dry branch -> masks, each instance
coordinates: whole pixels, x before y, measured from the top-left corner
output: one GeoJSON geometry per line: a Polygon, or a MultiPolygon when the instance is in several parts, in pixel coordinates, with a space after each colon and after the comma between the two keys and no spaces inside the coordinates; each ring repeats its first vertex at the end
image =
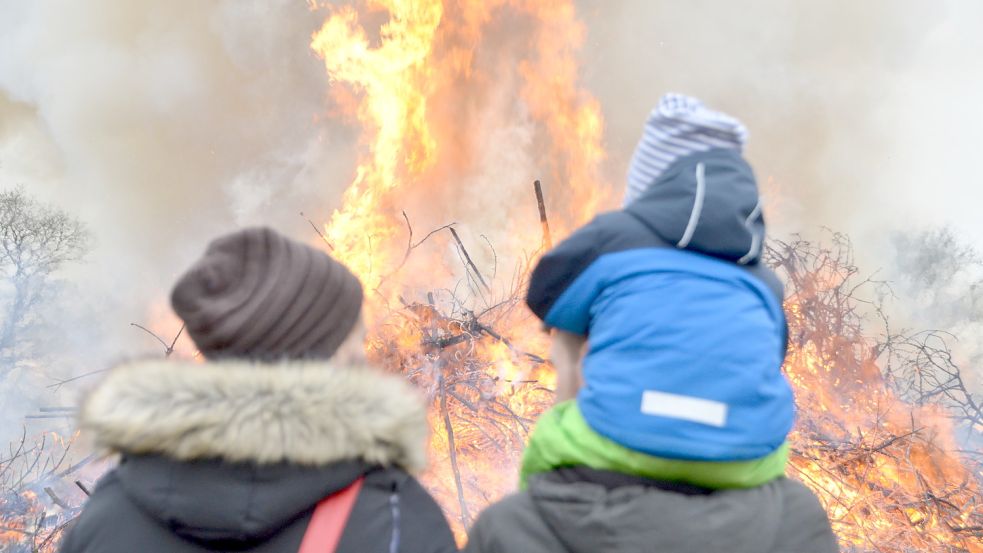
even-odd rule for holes
{"type": "Polygon", "coordinates": [[[544,250],[551,249],[553,244],[550,228],[548,220],[543,191],[539,180],[534,180],[534,189],[537,201],[539,214],[543,235],[543,242],[544,250]]]}
{"type": "Polygon", "coordinates": [[[311,219],[307,218],[303,212],[300,212],[300,216],[306,220],[310,225],[314,231],[324,242],[328,246],[329,250],[334,251],[334,247],[331,243],[327,237],[317,226],[311,219]]]}
{"type": "Polygon", "coordinates": [[[452,227],[448,227],[450,232],[452,235],[465,259],[468,266],[474,274],[479,282],[480,282],[489,293],[491,289],[484,279],[481,273],[473,261],[464,245],[455,229],[452,227]]]}

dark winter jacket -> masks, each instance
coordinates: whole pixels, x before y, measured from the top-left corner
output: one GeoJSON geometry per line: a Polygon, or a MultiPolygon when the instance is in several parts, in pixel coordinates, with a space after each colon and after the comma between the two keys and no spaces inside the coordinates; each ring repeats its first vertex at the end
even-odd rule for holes
{"type": "Polygon", "coordinates": [[[466,553],[837,553],[838,547],[825,513],[815,496],[799,482],[782,478],[756,488],[712,492],[677,484],[659,483],[641,478],[580,468],[570,468],[530,478],[528,490],[511,496],[485,510],[470,531],[466,553]]]}
{"type": "Polygon", "coordinates": [[[739,461],[761,458],[781,447],[793,423],[794,406],[791,388],[781,372],[787,336],[780,283],[771,271],[759,263],[765,231],[757,188],[751,169],[737,151],[721,149],[694,154],[675,161],[641,197],[622,210],[601,215],[544,256],[531,276],[527,300],[533,311],[549,326],[589,337],[589,347],[583,362],[584,387],[579,392],[577,405],[590,426],[600,434],[626,447],[659,457],[704,461],[739,461]]]}
{"type": "Polygon", "coordinates": [[[116,368],[84,403],[81,425],[100,447],[122,454],[121,464],[100,481],[78,521],[62,543],[62,553],[195,553],[207,551],[297,552],[315,505],[321,500],[364,476],[364,482],[339,545],[338,553],[446,553],[457,551],[451,531],[438,505],[406,470],[422,467],[427,428],[423,406],[416,392],[400,378],[371,371],[333,368],[324,363],[268,365],[233,362],[196,364],[145,362],[116,368]]]}

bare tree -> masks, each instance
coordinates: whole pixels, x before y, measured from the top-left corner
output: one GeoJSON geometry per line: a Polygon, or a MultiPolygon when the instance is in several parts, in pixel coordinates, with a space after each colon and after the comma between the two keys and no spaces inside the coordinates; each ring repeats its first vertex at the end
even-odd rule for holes
{"type": "Polygon", "coordinates": [[[897,283],[915,302],[914,310],[922,319],[930,317],[932,326],[940,326],[956,334],[974,335],[980,330],[969,326],[983,323],[983,257],[975,244],[956,235],[950,227],[941,227],[896,233],[892,236],[897,283]]]}
{"type": "Polygon", "coordinates": [[[89,249],[90,234],[84,224],[64,211],[42,203],[27,195],[21,188],[0,192],[0,275],[3,279],[1,292],[3,321],[0,327],[0,377],[4,376],[16,367],[20,350],[25,345],[20,338],[24,330],[35,322],[35,311],[49,290],[53,275],[67,264],[81,259],[89,249]]]}

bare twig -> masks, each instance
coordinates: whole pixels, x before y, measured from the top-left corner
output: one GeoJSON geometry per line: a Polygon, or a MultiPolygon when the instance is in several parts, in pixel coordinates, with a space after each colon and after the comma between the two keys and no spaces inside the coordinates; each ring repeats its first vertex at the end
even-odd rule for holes
{"type": "Polygon", "coordinates": [[[318,227],[311,219],[307,218],[303,212],[300,212],[300,216],[306,220],[310,225],[317,235],[321,238],[331,251],[335,249],[327,237],[318,227]]]}
{"type": "Polygon", "coordinates": [[[99,374],[107,371],[110,369],[102,369],[84,373],[67,379],[61,380],[55,383],[47,386],[49,388],[53,388],[57,389],[66,384],[85,378],[99,374]]]}
{"type": "Polygon", "coordinates": [[[174,352],[176,344],[178,340],[186,328],[186,324],[183,323],[181,327],[169,346],[167,347],[165,357],[168,357],[174,352]]]}
{"type": "Polygon", "coordinates": [[[130,323],[130,327],[131,326],[135,327],[143,331],[151,336],[159,342],[165,349],[166,352],[170,346],[168,343],[164,341],[161,337],[152,331],[145,327],[137,323],[130,323]]]}

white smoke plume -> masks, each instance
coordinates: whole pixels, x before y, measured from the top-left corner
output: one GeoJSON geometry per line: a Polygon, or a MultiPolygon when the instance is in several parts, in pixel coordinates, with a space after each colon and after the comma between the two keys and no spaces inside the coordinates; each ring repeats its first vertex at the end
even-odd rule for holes
{"type": "MultiPolygon", "coordinates": [[[[307,45],[321,18],[299,2],[134,2],[111,0],[88,2],[22,2],[16,0],[0,2],[0,180],[3,186],[18,185],[77,214],[95,229],[97,247],[86,272],[99,292],[113,290],[122,308],[146,303],[149,291],[162,292],[210,237],[235,225],[266,222],[300,234],[307,225],[297,213],[303,209],[316,218],[325,219],[332,200],[349,180],[350,135],[342,126],[325,124],[327,76],[307,45]]],[[[138,308],[130,316],[143,317],[138,308]]]]}
{"type": "MultiPolygon", "coordinates": [[[[240,0],[155,2],[135,0],[44,1],[0,0],[0,186],[22,185],[32,193],[72,211],[93,226],[98,247],[80,273],[80,289],[95,296],[106,320],[118,321],[120,348],[139,341],[125,324],[146,317],[148,300],[162,298],[176,275],[212,236],[240,224],[268,223],[301,238],[313,237],[299,210],[318,222],[327,220],[353,170],[358,129],[334,117],[324,67],[309,49],[309,39],[326,16],[295,0],[240,0]]],[[[776,232],[810,231],[823,224],[853,234],[862,258],[875,267],[889,265],[887,234],[908,226],[946,223],[975,241],[983,238],[976,205],[981,197],[969,157],[983,140],[982,75],[972,70],[983,43],[977,30],[983,19],[983,4],[953,0],[945,2],[706,2],[578,0],[577,4],[589,34],[582,53],[584,84],[600,100],[607,123],[608,182],[620,188],[628,160],[648,111],[666,90],[690,93],[741,118],[752,131],[748,154],[772,199],[769,216],[776,232]]]]}
{"type": "Polygon", "coordinates": [[[748,153],[759,177],[780,201],[768,213],[781,233],[827,225],[852,234],[865,255],[880,264],[887,264],[876,252],[886,246],[887,231],[915,224],[950,224],[978,241],[983,239],[983,220],[977,214],[983,179],[970,165],[974,149],[983,142],[983,112],[977,100],[983,92],[983,75],[974,60],[983,47],[983,39],[975,30],[983,21],[983,5],[973,2],[782,2],[762,0],[746,2],[667,1],[579,2],[591,32],[587,50],[588,86],[604,105],[614,166],[623,166],[649,109],[664,90],[692,93],[746,121],[751,133],[748,153]]]}

